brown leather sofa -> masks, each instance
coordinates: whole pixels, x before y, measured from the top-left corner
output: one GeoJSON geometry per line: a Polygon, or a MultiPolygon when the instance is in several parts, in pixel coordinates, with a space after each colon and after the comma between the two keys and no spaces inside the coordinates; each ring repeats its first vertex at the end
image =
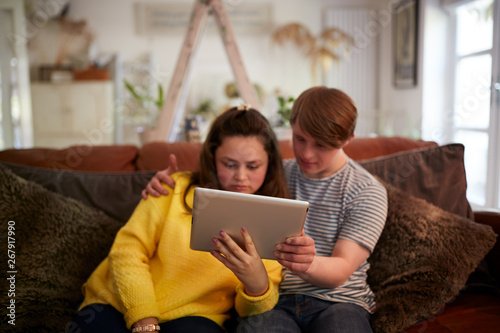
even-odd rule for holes
{"type": "MultiPolygon", "coordinates": [[[[419,242],[422,231],[406,230],[406,238],[399,238],[401,232],[383,234],[372,256],[369,281],[376,294],[378,307],[373,324],[375,332],[497,332],[500,325],[500,242],[493,240],[500,232],[500,212],[473,212],[465,196],[466,185],[462,144],[439,146],[434,142],[397,137],[355,138],[345,149],[346,153],[387,184],[390,195],[390,218],[404,224],[413,219],[396,211],[402,204],[420,211],[416,226],[439,226],[419,242]],[[426,252],[424,242],[441,243],[432,238],[436,232],[441,239],[452,238],[447,247],[455,250],[438,259],[439,247],[426,252]],[[457,267],[443,273],[448,259],[457,267]],[[455,222],[453,230],[440,226],[455,222]],[[391,252],[389,244],[402,247],[391,252]],[[466,258],[468,265],[456,265],[466,258]],[[458,235],[456,228],[467,230],[458,235]]],[[[27,276],[17,274],[15,299],[18,305],[15,311],[16,328],[20,330],[49,331],[78,331],[72,326],[71,317],[81,299],[80,286],[93,269],[106,255],[116,230],[126,222],[140,198],[140,191],[155,172],[167,166],[169,153],[176,154],[180,170],[195,170],[201,144],[153,142],[140,147],[129,145],[101,146],[75,146],[64,149],[37,148],[29,149],[11,149],[0,151],[1,184],[0,205],[2,221],[16,221],[17,266],[26,265],[27,276]],[[72,258],[64,267],[54,266],[61,250],[72,258]],[[52,257],[36,256],[42,248],[51,252],[53,247],[57,247],[52,257]],[[35,266],[43,263],[50,266],[45,273],[35,273],[35,266]],[[53,240],[41,246],[41,241],[34,241],[39,233],[53,240]],[[55,211],[62,211],[71,206],[71,214],[59,219],[55,211]],[[80,229],[70,228],[72,222],[78,223],[80,229]],[[72,281],[59,281],[62,274],[72,281]],[[32,209],[30,201],[41,203],[32,209]]],[[[282,140],[280,146],[283,158],[294,158],[291,143],[282,140]]],[[[8,304],[7,291],[1,290],[2,304],[8,304]]],[[[3,320],[0,329],[13,328],[3,320]]],[[[394,228],[388,221],[386,229],[394,228]]]]}

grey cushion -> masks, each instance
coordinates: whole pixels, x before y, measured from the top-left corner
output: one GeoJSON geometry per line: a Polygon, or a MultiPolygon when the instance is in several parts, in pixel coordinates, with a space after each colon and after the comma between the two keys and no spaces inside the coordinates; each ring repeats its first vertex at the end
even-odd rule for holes
{"type": "Polygon", "coordinates": [[[145,187],[148,182],[156,172],[109,173],[82,172],[50,169],[27,166],[4,162],[0,162],[0,164],[8,168],[17,175],[23,178],[34,182],[41,185],[49,190],[71,198],[76,199],[89,206],[103,211],[111,217],[123,222],[126,222],[141,199],[141,192],[145,187]]]}

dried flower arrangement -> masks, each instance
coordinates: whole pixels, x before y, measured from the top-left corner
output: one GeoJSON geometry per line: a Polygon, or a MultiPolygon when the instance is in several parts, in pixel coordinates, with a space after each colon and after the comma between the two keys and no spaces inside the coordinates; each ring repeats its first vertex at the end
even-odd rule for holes
{"type": "Polygon", "coordinates": [[[313,81],[316,85],[317,78],[316,77],[318,62],[320,63],[322,72],[325,73],[330,67],[332,61],[338,62],[343,57],[348,57],[354,44],[354,39],[349,35],[340,29],[333,27],[323,30],[318,36],[314,36],[307,27],[299,23],[289,23],[277,28],[272,35],[272,41],[279,45],[283,45],[288,40],[304,51],[304,55],[311,59],[311,69],[313,81]]]}

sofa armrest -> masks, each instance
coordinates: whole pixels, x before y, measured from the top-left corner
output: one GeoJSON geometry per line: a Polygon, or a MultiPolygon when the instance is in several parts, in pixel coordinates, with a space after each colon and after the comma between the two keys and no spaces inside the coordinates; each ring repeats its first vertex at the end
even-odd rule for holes
{"type": "Polygon", "coordinates": [[[491,251],[486,255],[485,259],[487,263],[490,272],[500,286],[500,239],[499,241],[500,233],[500,211],[492,210],[490,211],[474,211],[474,220],[479,223],[484,224],[491,226],[496,234],[499,235],[495,244],[491,251]]]}
{"type": "Polygon", "coordinates": [[[476,222],[491,225],[494,229],[496,233],[500,232],[500,211],[496,210],[489,210],[485,211],[474,211],[474,219],[476,222]]]}

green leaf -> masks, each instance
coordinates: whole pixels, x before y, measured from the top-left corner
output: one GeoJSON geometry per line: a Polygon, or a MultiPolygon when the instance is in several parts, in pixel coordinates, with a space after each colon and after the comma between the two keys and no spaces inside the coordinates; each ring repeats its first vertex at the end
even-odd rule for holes
{"type": "Polygon", "coordinates": [[[283,97],[282,96],[278,96],[278,101],[281,108],[283,108],[285,105],[285,101],[283,97]]]}
{"type": "Polygon", "coordinates": [[[163,89],[161,85],[162,84],[158,84],[158,100],[156,102],[157,107],[160,109],[163,107],[164,101],[163,89]]]}
{"type": "Polygon", "coordinates": [[[137,93],[131,83],[130,83],[126,80],[124,80],[124,83],[126,87],[135,99],[142,103],[143,101],[144,103],[144,98],[137,94],[137,93]]]}

